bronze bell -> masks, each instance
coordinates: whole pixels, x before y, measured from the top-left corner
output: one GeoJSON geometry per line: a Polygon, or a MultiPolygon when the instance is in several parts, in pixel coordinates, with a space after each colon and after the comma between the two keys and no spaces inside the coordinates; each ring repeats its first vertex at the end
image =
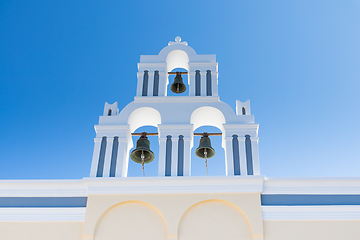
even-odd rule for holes
{"type": "Polygon", "coordinates": [[[208,133],[204,132],[203,135],[200,140],[199,146],[195,151],[196,156],[200,157],[198,158],[203,158],[208,159],[206,158],[211,158],[215,155],[215,151],[211,146],[211,142],[208,136],[208,133]]]}
{"type": "Polygon", "coordinates": [[[181,74],[180,72],[176,72],[176,76],[174,80],[174,82],[170,87],[171,91],[175,93],[182,93],[186,90],[186,86],[183,82],[183,78],[182,80],[181,74]]]}
{"type": "Polygon", "coordinates": [[[130,157],[134,162],[139,163],[149,163],[153,161],[155,157],[153,152],[150,149],[150,142],[146,136],[146,132],[143,132],[141,136],[137,141],[136,145],[136,149],[135,149],[131,152],[130,157]]]}

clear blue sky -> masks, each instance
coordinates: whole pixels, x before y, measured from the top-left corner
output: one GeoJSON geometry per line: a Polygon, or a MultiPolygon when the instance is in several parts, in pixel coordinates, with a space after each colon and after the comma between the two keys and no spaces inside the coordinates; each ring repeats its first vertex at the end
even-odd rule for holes
{"type": "Polygon", "coordinates": [[[251,99],[251,110],[256,122],[260,124],[259,137],[261,173],[268,177],[299,176],[360,177],[360,2],[356,0],[342,1],[286,1],[67,1],[47,1],[0,1],[0,179],[78,179],[89,175],[95,132],[93,128],[103,111],[104,102],[118,102],[120,110],[133,99],[136,91],[137,64],[141,55],[156,54],[178,35],[200,54],[216,54],[219,65],[219,97],[234,109],[236,100],[244,101],[251,99]]]}

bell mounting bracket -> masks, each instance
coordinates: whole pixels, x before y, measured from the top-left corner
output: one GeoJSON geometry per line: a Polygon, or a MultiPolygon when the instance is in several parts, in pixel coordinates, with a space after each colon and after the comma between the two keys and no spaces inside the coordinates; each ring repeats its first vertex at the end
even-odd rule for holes
{"type": "MultiPolygon", "coordinates": [[[[205,132],[203,133],[193,133],[195,137],[196,136],[204,136],[204,134],[207,134],[207,136],[222,136],[222,133],[209,133],[205,132]]],[[[158,133],[150,133],[144,132],[142,133],[132,133],[132,136],[143,136],[144,133],[146,138],[146,136],[158,136],[158,133]]]]}
{"type": "Polygon", "coordinates": [[[181,76],[181,74],[188,74],[188,72],[182,72],[179,71],[175,72],[168,72],[169,75],[176,75],[174,74],[179,75],[181,76]]]}

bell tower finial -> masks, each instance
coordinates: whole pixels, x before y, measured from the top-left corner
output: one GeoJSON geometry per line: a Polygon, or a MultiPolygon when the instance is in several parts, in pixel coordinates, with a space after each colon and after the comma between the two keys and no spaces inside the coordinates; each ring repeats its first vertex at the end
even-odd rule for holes
{"type": "Polygon", "coordinates": [[[178,36],[175,38],[175,42],[171,41],[167,44],[169,45],[180,44],[186,45],[187,47],[188,43],[186,42],[181,42],[181,38],[182,37],[178,36]]]}

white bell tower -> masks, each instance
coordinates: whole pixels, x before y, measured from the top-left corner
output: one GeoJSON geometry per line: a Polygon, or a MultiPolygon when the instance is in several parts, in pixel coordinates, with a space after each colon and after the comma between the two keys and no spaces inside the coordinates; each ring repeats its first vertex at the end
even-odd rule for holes
{"type": "Polygon", "coordinates": [[[117,103],[111,104],[105,103],[104,113],[99,120],[99,124],[95,125],[96,135],[90,177],[127,177],[130,150],[133,146],[132,133],[140,127],[149,125],[157,128],[159,140],[159,162],[158,177],[167,177],[191,176],[191,150],[193,146],[194,130],[202,126],[214,126],[222,131],[222,146],[226,152],[224,158],[227,176],[242,175],[259,175],[258,132],[259,125],[254,122],[254,117],[251,113],[249,100],[245,102],[236,101],[236,114],[230,106],[220,100],[218,94],[218,65],[215,55],[198,55],[186,42],[182,42],[180,37],[176,37],[175,42],[170,41],[167,46],[160,51],[158,55],[142,55],[138,64],[137,83],[137,90],[134,101],[130,103],[119,112],[117,103]],[[188,96],[168,96],[167,91],[169,83],[169,72],[177,68],[187,69],[188,79],[188,96]]]}

